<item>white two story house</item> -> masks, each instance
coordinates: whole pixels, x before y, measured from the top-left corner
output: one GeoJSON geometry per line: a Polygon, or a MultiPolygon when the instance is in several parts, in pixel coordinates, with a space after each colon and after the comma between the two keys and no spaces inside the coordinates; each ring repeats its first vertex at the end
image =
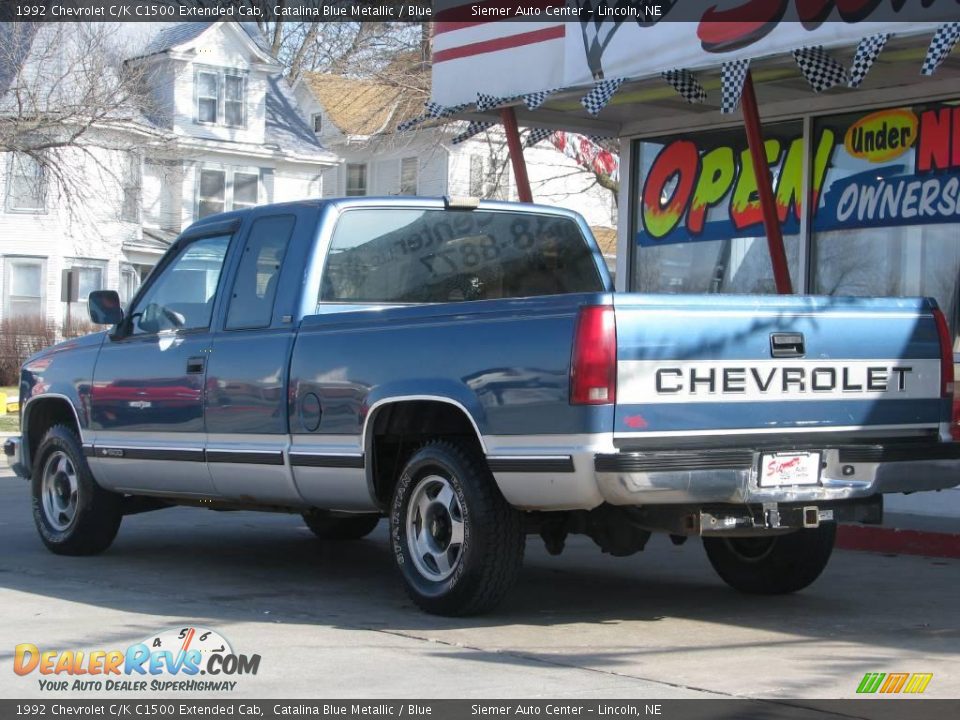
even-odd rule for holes
{"type": "MultiPolygon", "coordinates": [[[[59,186],[59,179],[20,152],[0,152],[0,289],[0,318],[39,316],[61,327],[69,311],[75,319],[85,317],[85,295],[98,288],[117,288],[126,301],[183,227],[208,214],[265,203],[320,196],[323,172],[341,161],[325,148],[302,114],[278,64],[255,31],[231,21],[210,23],[148,24],[113,24],[110,31],[130,36],[125,69],[148,82],[148,106],[106,119],[83,135],[83,147],[77,149],[68,193],[59,186]],[[70,305],[62,289],[69,269],[80,301],[70,305]]],[[[41,26],[24,41],[18,67],[0,68],[0,97],[14,95],[18,84],[38,83],[54,54],[50,45],[63,41],[64,26],[41,26]]],[[[10,107],[0,104],[0,124],[10,107]]]]}
{"type": "MultiPolygon", "coordinates": [[[[322,182],[325,196],[380,195],[457,195],[514,200],[518,197],[502,130],[497,125],[457,145],[451,142],[467,123],[457,122],[398,133],[397,125],[423,112],[422,101],[403,88],[406,80],[415,79],[415,71],[407,71],[396,84],[317,73],[306,73],[293,85],[296,98],[321,143],[344,160],[343,164],[326,171],[322,182]]],[[[616,226],[616,207],[614,194],[596,184],[595,177],[544,141],[524,151],[534,202],[568,208],[582,213],[593,228],[611,228],[616,226]]]]}

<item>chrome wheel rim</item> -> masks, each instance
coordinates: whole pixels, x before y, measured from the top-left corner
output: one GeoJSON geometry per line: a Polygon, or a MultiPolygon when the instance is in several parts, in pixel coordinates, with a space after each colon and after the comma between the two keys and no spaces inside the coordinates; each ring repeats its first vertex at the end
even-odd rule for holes
{"type": "Polygon", "coordinates": [[[49,456],[44,466],[41,485],[41,498],[44,514],[51,527],[57,531],[66,531],[76,519],[79,487],[76,469],[66,452],[56,451],[49,456]]]}
{"type": "Polygon", "coordinates": [[[437,582],[445,580],[453,574],[461,560],[464,537],[464,521],[461,505],[453,488],[447,479],[437,475],[429,475],[418,482],[411,495],[406,514],[406,532],[408,549],[413,562],[420,574],[429,580],[437,582]]]}

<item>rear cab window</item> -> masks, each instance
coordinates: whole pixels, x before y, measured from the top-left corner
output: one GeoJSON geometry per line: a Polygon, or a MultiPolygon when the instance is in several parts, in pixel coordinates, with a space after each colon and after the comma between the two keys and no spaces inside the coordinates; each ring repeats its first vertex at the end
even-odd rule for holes
{"type": "Polygon", "coordinates": [[[592,251],[578,224],[569,217],[547,214],[479,210],[465,211],[407,208],[358,208],[345,211],[334,230],[321,284],[319,301],[330,303],[435,303],[512,298],[571,293],[602,292],[605,288],[592,251]]]}
{"type": "Polygon", "coordinates": [[[274,304],[283,260],[296,223],[295,215],[286,214],[260,217],[254,221],[249,232],[232,289],[226,323],[227,330],[263,328],[270,326],[273,315],[274,304]]]}

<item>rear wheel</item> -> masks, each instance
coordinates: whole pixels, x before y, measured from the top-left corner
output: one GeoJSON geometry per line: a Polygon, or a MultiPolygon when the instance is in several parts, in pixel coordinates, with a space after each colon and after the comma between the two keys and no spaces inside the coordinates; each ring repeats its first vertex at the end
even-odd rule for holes
{"type": "Polygon", "coordinates": [[[828,523],[812,529],[805,529],[782,535],[734,538],[716,537],[704,537],[703,543],[709,560],[720,577],[733,588],[744,593],[772,595],[796,592],[813,583],[825,568],[833,550],[836,532],[836,523],[828,523]]]}
{"type": "Polygon", "coordinates": [[[302,515],[306,525],[317,537],[323,540],[358,540],[370,534],[379,524],[380,519],[379,515],[360,514],[356,515],[342,514],[337,514],[324,510],[314,509],[302,515]]]}
{"type": "Polygon", "coordinates": [[[422,610],[439,615],[460,616],[480,613],[497,605],[512,587],[522,562],[525,538],[521,515],[502,497],[482,456],[466,445],[444,441],[434,441],[425,445],[410,458],[399,479],[391,504],[390,527],[393,554],[409,595],[422,610]]]}
{"type": "Polygon", "coordinates": [[[51,552],[66,555],[92,555],[103,551],[111,544],[118,530],[122,517],[121,496],[102,489],[95,481],[84,458],[79,440],[74,430],[59,424],[48,431],[39,445],[34,463],[31,483],[34,520],[43,542],[51,552]]]}

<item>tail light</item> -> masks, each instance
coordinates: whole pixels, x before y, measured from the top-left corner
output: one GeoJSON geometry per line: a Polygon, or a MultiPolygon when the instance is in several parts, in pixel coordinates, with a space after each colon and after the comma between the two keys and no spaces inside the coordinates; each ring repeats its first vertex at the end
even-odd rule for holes
{"type": "Polygon", "coordinates": [[[956,441],[960,441],[960,402],[955,394],[955,385],[952,338],[943,311],[935,308],[933,312],[937,328],[940,343],[941,355],[941,397],[951,401],[950,435],[956,441]]]}
{"type": "Polygon", "coordinates": [[[610,306],[587,306],[580,309],[574,337],[570,376],[570,403],[577,405],[601,405],[614,403],[616,392],[616,329],[614,308],[610,306]]]}

